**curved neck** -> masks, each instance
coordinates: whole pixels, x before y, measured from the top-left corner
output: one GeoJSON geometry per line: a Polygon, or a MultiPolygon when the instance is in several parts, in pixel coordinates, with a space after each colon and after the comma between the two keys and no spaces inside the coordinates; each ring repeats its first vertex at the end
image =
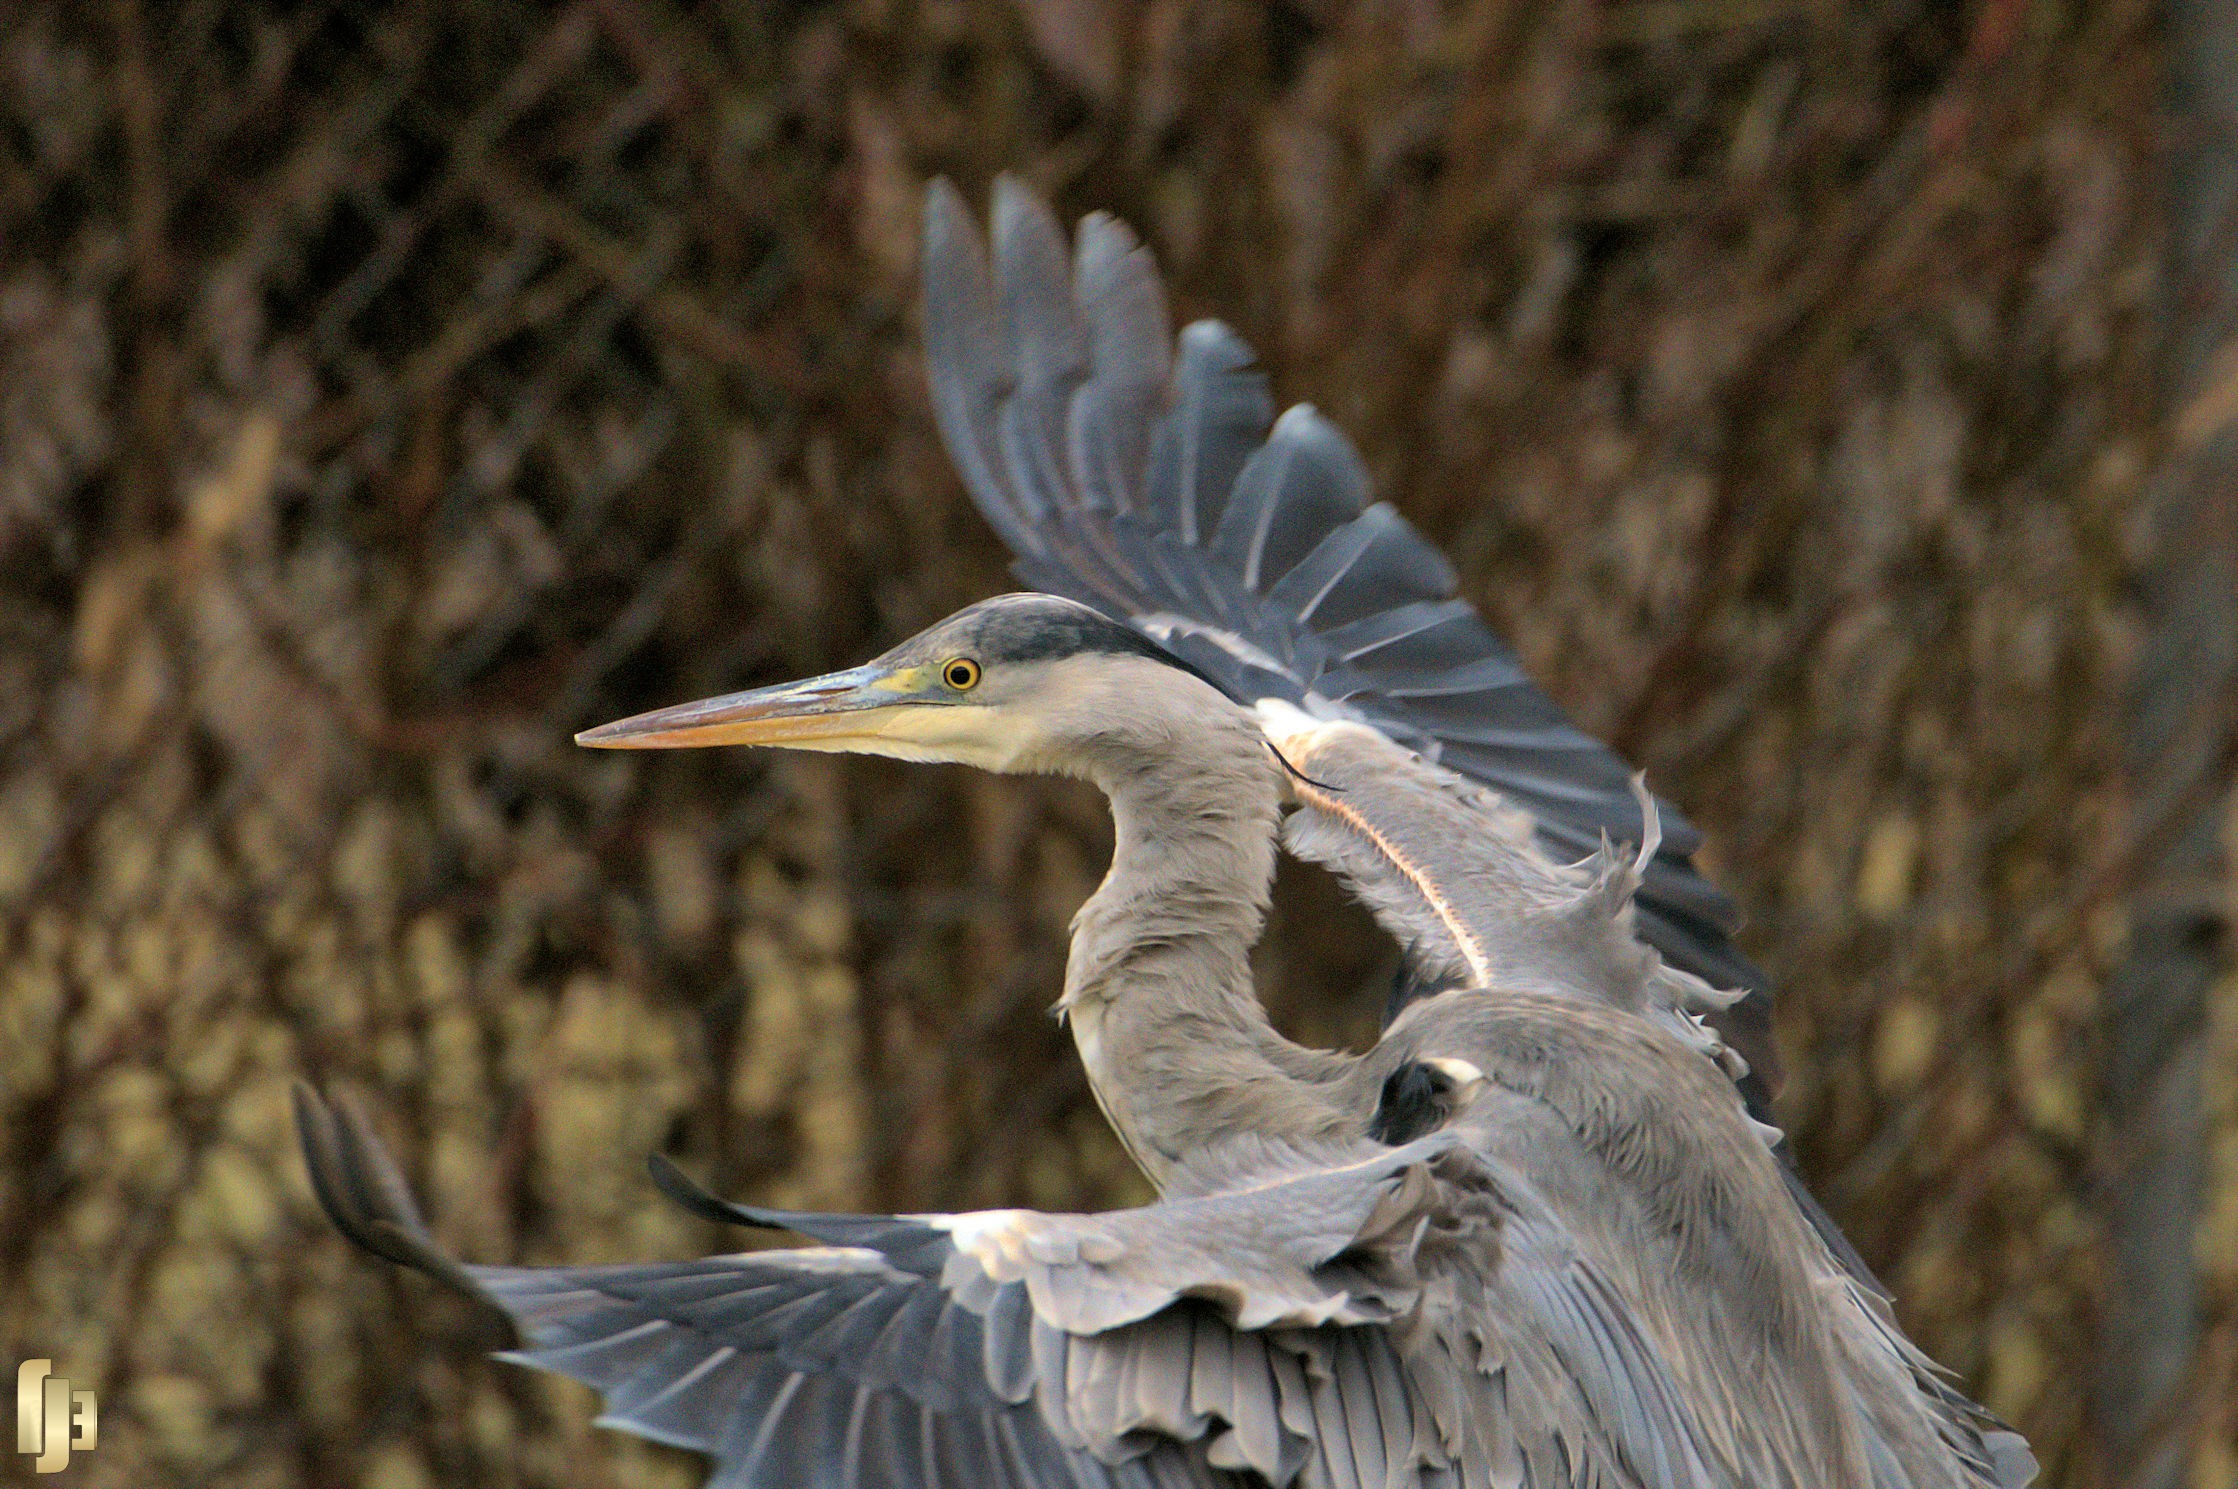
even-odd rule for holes
{"type": "Polygon", "coordinates": [[[1075,917],[1061,1011],[1068,1021],[1099,1102],[1131,1154],[1160,1188],[1173,1187],[1188,1159],[1216,1141],[1243,1133],[1279,1138],[1330,1135],[1347,1125],[1332,1088],[1354,1061],[1292,1044],[1273,1029],[1256,995],[1248,956],[1263,927],[1273,871],[1281,782],[1256,722],[1222,699],[1218,713],[1199,708],[1185,730],[1161,730],[1145,749],[1113,744],[1084,767],[1111,802],[1116,844],[1109,874],[1075,917]]]}

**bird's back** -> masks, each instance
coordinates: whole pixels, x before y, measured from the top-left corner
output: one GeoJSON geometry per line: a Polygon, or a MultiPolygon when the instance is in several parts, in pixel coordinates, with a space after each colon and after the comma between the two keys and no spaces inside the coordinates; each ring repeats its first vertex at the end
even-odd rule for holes
{"type": "MultiPolygon", "coordinates": [[[[1558,1352],[1574,1348],[1581,1381],[1602,1380],[1610,1397],[1595,1409],[1611,1421],[1655,1407],[1626,1397],[1648,1375],[1622,1367],[1628,1346],[1644,1350],[1686,1386],[1686,1420],[1718,1467],[1747,1484],[2020,1485],[2034,1473],[2023,1442],[1949,1388],[1888,1317],[1885,1302],[1858,1287],[1788,1202],[1777,1162],[1730,1085],[1681,1040],[1640,1016],[1594,1004],[1475,988],[1445,993],[1404,1013],[1378,1050],[1378,1063],[1393,1070],[1408,1061],[1464,1062],[1483,1078],[1449,1124],[1507,1192],[1530,1200],[1504,1230],[1501,1256],[1480,1285],[1496,1293],[1540,1287],[1548,1276],[1587,1276],[1622,1302],[1620,1323],[1641,1333],[1636,1345],[1603,1336],[1602,1322],[1556,1308],[1546,1329],[1558,1352]]],[[[1494,1296],[1457,1312],[1448,1327],[1520,1316],[1514,1301],[1494,1296]]]]}

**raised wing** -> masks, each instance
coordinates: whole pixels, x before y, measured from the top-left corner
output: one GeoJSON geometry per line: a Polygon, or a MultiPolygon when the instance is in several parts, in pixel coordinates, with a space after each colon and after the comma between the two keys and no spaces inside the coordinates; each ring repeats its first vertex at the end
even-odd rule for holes
{"type": "MultiPolygon", "coordinates": [[[[1353,719],[1494,792],[1526,815],[1548,854],[1566,863],[1586,857],[1604,838],[1641,843],[1647,829],[1624,762],[1571,726],[1457,591],[1452,566],[1386,504],[1371,504],[1368,473],[1341,432],[1308,405],[1274,417],[1268,387],[1246,346],[1217,321],[1190,324],[1171,357],[1164,295],[1151,257],[1124,225],[1101,213],[1084,220],[1072,255],[1044,204],[1007,177],[995,186],[993,267],[967,207],[945,180],[931,186],[924,239],[925,343],[938,425],[975,502],[1016,554],[1024,583],[1090,604],[1142,630],[1248,704],[1277,699],[1321,720],[1353,719]]],[[[1763,977],[1731,944],[1732,906],[1690,863],[1699,835],[1669,806],[1639,895],[1638,932],[1675,964],[1719,987],[1752,990],[1719,1024],[1760,1074],[1772,1071],[1763,977]]]]}
{"type": "Polygon", "coordinates": [[[1326,865],[1361,888],[1382,921],[1403,936],[1424,976],[1434,981],[1600,1003],[1649,1018],[1740,1076],[1744,1069],[1702,1022],[1741,997],[1670,966],[1636,934],[1636,896],[1661,841],[1656,803],[1638,786],[1646,833],[1636,852],[1619,852],[1607,843],[1581,864],[1556,863],[1544,853],[1529,818],[1494,793],[1413,754],[1373,728],[1349,721],[1321,722],[1286,704],[1266,703],[1259,708],[1269,737],[1294,770],[1293,792],[1306,807],[1285,822],[1284,841],[1296,855],[1326,865]]]}
{"type": "Polygon", "coordinates": [[[808,1235],[823,1246],[646,1265],[543,1269],[461,1266],[437,1250],[406,1188],[361,1117],[298,1090],[298,1116],[314,1188],[336,1225],[367,1250],[447,1279],[504,1309],[525,1340],[513,1359],[580,1379],[605,1394],[604,1424],[711,1455],[714,1486],[1045,1489],[1049,1486],[1457,1486],[1700,1486],[1961,1483],[1867,1470],[1838,1427],[1815,1443],[1758,1431],[1748,1418],[1701,1408],[1785,1385],[1781,1362],[1668,1355],[1671,1320],[1644,1321],[1524,1182],[1498,1174],[1448,1130],[1398,1149],[1279,1155],[1248,1189],[1091,1217],[1007,1212],[915,1217],[795,1214],[724,1204],[657,1167],[662,1186],[703,1215],[808,1235]]]}

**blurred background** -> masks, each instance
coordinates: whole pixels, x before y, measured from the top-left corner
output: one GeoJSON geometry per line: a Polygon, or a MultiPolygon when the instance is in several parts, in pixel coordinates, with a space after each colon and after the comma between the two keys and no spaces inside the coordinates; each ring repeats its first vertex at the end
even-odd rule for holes
{"type": "MultiPolygon", "coordinates": [[[[1052,1020],[1068,915],[1102,872],[1109,826],[1086,788],[871,761],[713,751],[639,758],[577,751],[571,732],[627,712],[855,662],[1008,580],[933,435],[917,342],[916,227],[925,179],[1021,172],[1072,214],[1114,209],[1156,247],[1182,318],[1218,314],[1260,348],[1282,400],[1314,400],[1356,438],[1382,491],[1455,558],[1472,597],[1583,727],[1627,752],[1708,831],[1708,866],[1750,915],[1743,943],[1778,980],[1783,1124],[1918,1340],[2032,1439],[2055,1486],[2238,1486],[2238,990],[2229,957],[2238,387],[2238,7],[2229,0],[1624,0],[1154,1],[372,0],[15,0],[0,19],[0,1364],[39,1354],[101,1398],[102,1445],[48,1484],[691,1486],[700,1462],[591,1428],[588,1393],[482,1359],[504,1336],[465,1305],[346,1251],[308,1201],[285,1103],[298,1075],[363,1093],[457,1251],[542,1264],[688,1255],[739,1243],[657,1200],[641,1167],[657,1148],[741,1198],[868,1208],[1113,1205],[1142,1197],[1052,1020]]],[[[1261,972],[1285,1029],[1327,1043],[1370,1040],[1396,954],[1327,878],[1286,867],[1261,972]]]]}

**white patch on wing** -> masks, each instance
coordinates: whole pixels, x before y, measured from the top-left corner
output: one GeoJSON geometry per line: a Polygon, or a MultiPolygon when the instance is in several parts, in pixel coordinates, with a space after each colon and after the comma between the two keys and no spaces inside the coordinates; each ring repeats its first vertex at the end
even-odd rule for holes
{"type": "Polygon", "coordinates": [[[990,1279],[998,1283],[1020,1280],[1031,1265],[1062,1266],[1084,1263],[1101,1264],[1116,1260],[1124,1249],[1115,1239],[1069,1225],[1052,1223],[1051,1218],[1029,1210],[1009,1209],[918,1217],[928,1225],[947,1232],[957,1250],[977,1263],[990,1279]]]}
{"type": "Polygon", "coordinates": [[[875,1273],[902,1280],[916,1280],[892,1266],[881,1252],[865,1247],[820,1246],[808,1248],[740,1253],[726,1259],[745,1267],[765,1266],[778,1259],[788,1270],[838,1274],[875,1273]]]}
{"type": "MultiPolygon", "coordinates": [[[[1318,715],[1284,699],[1269,697],[1256,700],[1251,706],[1268,738],[1286,752],[1306,749],[1331,730],[1358,729],[1382,738],[1381,732],[1362,722],[1340,716],[1318,715]]],[[[1334,711],[1338,706],[1309,693],[1308,705],[1321,704],[1334,711]]]]}
{"type": "Polygon", "coordinates": [[[1162,643],[1170,645],[1175,634],[1199,635],[1246,664],[1284,675],[1294,675],[1291,669],[1265,650],[1242,636],[1223,628],[1211,626],[1184,616],[1160,611],[1133,617],[1135,624],[1162,643]]]}
{"type": "MultiPolygon", "coordinates": [[[[1133,624],[1169,648],[1177,634],[1202,637],[1243,663],[1304,682],[1293,668],[1248,639],[1231,631],[1167,611],[1133,615],[1133,624]]],[[[1269,697],[1251,701],[1254,709],[1280,708],[1305,721],[1348,722],[1383,733],[1350,703],[1330,698],[1308,687],[1303,694],[1303,709],[1286,699],[1269,697]]],[[[1433,762],[1439,758],[1443,743],[1425,734],[1419,750],[1433,762]]]]}
{"type": "Polygon", "coordinates": [[[1018,1208],[948,1215],[929,1215],[921,1218],[933,1228],[948,1232],[956,1249],[979,1263],[991,1278],[998,1281],[1013,1280],[1022,1273],[1025,1261],[1025,1229],[1032,1213],[1018,1208]]]}

